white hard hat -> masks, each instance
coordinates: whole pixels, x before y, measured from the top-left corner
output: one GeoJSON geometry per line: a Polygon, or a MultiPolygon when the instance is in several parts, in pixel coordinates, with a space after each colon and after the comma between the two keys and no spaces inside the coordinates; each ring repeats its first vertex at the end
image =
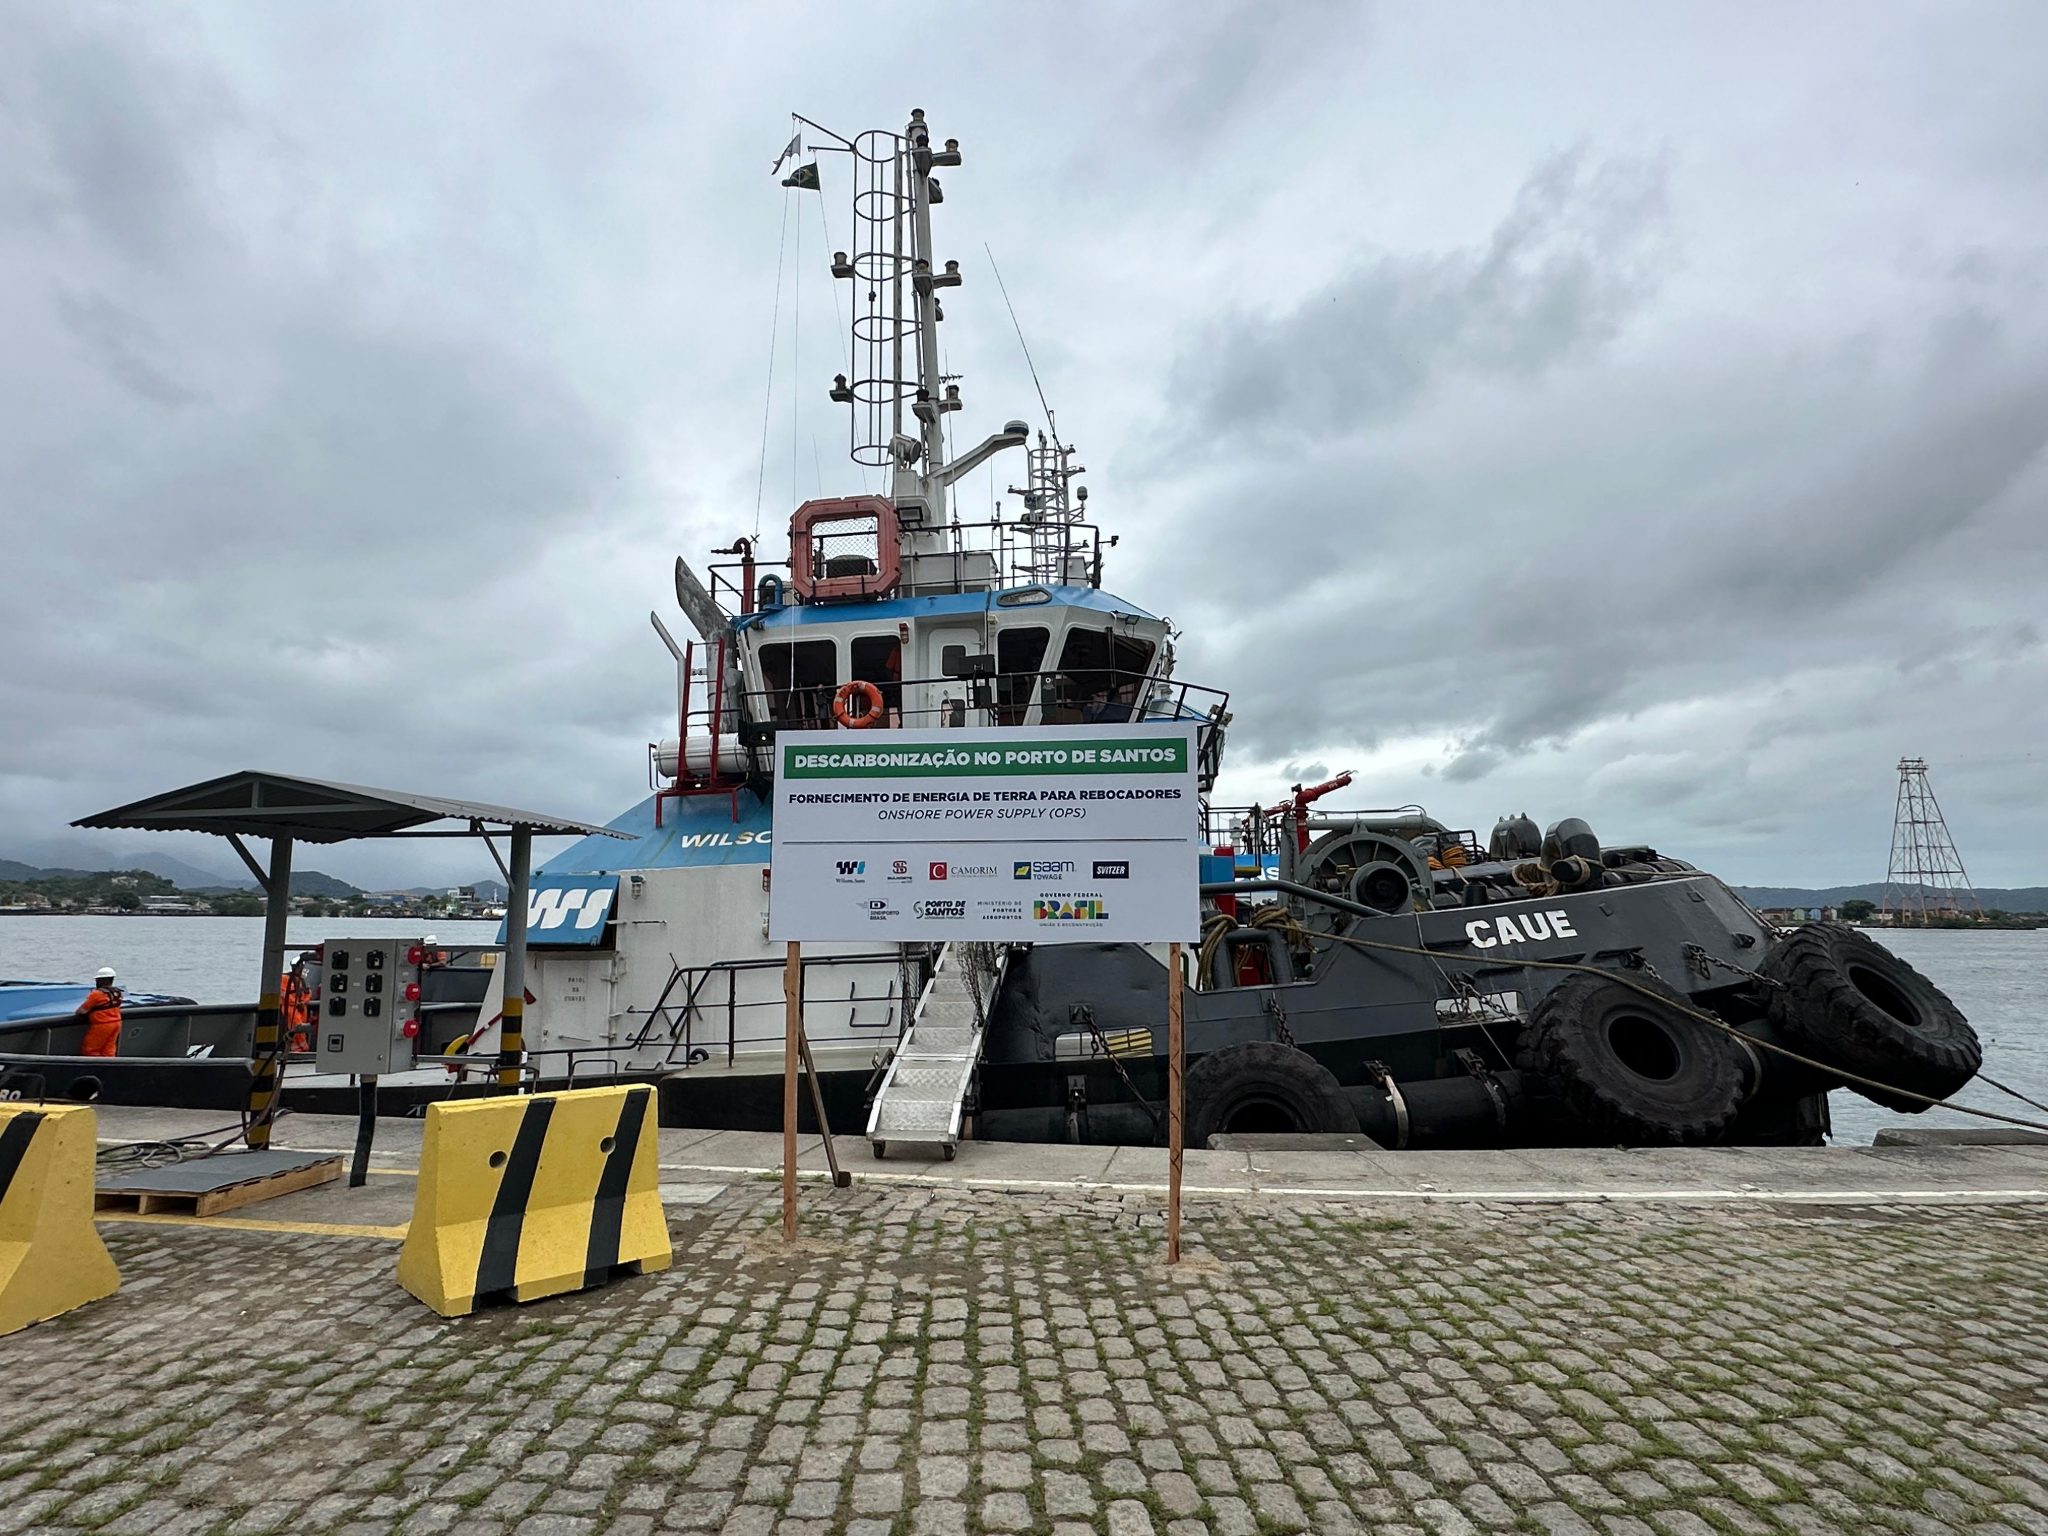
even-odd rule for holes
{"type": "Polygon", "coordinates": [[[103,966],[96,973],[95,980],[100,981],[106,981],[114,979],[117,973],[113,968],[103,966]]]}
{"type": "Polygon", "coordinates": [[[439,942],[434,934],[429,934],[424,937],[423,943],[426,945],[434,945],[439,942]]]}

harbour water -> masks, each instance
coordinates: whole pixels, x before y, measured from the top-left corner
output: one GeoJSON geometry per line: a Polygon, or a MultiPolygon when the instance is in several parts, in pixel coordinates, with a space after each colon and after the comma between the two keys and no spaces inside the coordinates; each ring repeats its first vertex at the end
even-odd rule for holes
{"type": "MultiPolygon", "coordinates": [[[[183,994],[204,1002],[243,1002],[255,996],[262,924],[261,918],[118,917],[0,917],[0,977],[54,980],[88,979],[100,965],[113,965],[131,990],[183,994]]],[[[1921,930],[1877,935],[1949,994],[1972,1022],[1984,1043],[1984,1072],[2032,1098],[2048,1104],[2048,1022],[2041,999],[2041,973],[2048,960],[2048,931],[1987,931],[1921,930]]],[[[302,947],[339,935],[432,933],[445,947],[493,942],[496,922],[294,918],[288,926],[288,944],[302,947]]],[[[1836,1142],[1866,1145],[1884,1127],[1987,1125],[1971,1117],[1941,1109],[1906,1117],[1840,1091],[1831,1100],[1836,1142]]],[[[1979,1080],[1958,1096],[1963,1103],[2044,1122],[2047,1117],[1979,1080]]]]}
{"type": "MultiPolygon", "coordinates": [[[[0,916],[0,978],[54,981],[87,981],[100,966],[113,966],[127,990],[187,996],[201,1003],[248,1003],[257,995],[263,923],[262,917],[103,916],[0,916]]],[[[294,951],[337,936],[434,936],[444,947],[494,942],[498,922],[413,919],[323,919],[294,917],[287,924],[287,960],[294,951]]]]}

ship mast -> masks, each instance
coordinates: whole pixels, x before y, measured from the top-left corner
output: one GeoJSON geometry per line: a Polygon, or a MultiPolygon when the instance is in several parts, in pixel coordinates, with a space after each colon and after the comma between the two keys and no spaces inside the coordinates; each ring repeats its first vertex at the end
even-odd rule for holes
{"type": "Polygon", "coordinates": [[[935,148],[921,108],[899,133],[872,129],[849,141],[821,127],[849,153],[853,170],[853,250],[833,253],[832,275],[855,286],[852,323],[853,377],[837,376],[830,397],[851,407],[851,456],[857,464],[888,469],[890,498],[897,506],[905,555],[936,551],[950,522],[945,493],[955,481],[1004,448],[1022,446],[1029,434],[1024,422],[1014,421],[955,460],[947,461],[945,417],[962,406],[959,388],[942,376],[937,328],[944,318],[941,291],[962,284],[958,261],[938,262],[933,249],[931,209],[944,195],[932,171],[963,163],[957,139],[935,148]]]}

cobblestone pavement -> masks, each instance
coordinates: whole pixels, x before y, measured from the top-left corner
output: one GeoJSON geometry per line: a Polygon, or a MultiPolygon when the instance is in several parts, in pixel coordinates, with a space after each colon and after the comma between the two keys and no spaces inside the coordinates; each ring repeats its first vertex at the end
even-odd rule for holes
{"type": "Polygon", "coordinates": [[[796,1533],[1377,1533],[2048,1533],[2048,1208],[1436,1207],[1385,1214],[1353,1204],[1233,1199],[1192,1208],[1189,1264],[1167,1275],[1156,1203],[1108,1196],[806,1189],[802,1251],[780,1249],[773,1186],[751,1181],[675,1216],[677,1268],[575,1297],[443,1323],[397,1289],[388,1242],[133,1224],[104,1228],[127,1279],[119,1297],[0,1342],[0,1530],[133,1532],[796,1533]]]}

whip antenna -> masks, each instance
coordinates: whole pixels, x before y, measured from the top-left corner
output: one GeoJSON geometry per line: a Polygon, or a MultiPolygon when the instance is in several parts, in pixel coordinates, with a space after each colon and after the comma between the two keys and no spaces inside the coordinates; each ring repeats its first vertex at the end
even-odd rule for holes
{"type": "Polygon", "coordinates": [[[1058,441],[1054,415],[1047,401],[1017,315],[990,246],[984,241],[984,247],[1017,335],[1027,366],[1055,445],[1058,441]]]}

